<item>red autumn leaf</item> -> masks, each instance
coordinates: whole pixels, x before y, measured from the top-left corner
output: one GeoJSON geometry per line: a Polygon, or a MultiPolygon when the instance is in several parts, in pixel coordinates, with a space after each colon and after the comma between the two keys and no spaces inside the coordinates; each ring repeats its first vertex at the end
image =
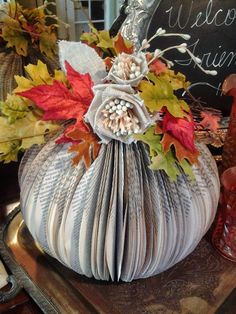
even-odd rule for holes
{"type": "Polygon", "coordinates": [[[201,112],[201,118],[203,119],[200,123],[200,125],[204,128],[208,129],[214,132],[216,132],[218,128],[219,130],[219,125],[220,117],[209,112],[201,112]]]}
{"type": "Polygon", "coordinates": [[[133,46],[128,43],[125,40],[122,36],[121,33],[119,33],[116,40],[115,39],[114,46],[115,50],[117,54],[124,52],[124,53],[131,54],[133,53],[133,46]]]}
{"type": "Polygon", "coordinates": [[[154,74],[158,75],[167,71],[167,66],[163,62],[158,59],[157,59],[153,61],[149,66],[150,71],[156,73],[154,74]]]}
{"type": "Polygon", "coordinates": [[[167,153],[170,149],[172,145],[176,148],[175,149],[176,156],[179,162],[180,162],[184,159],[188,159],[188,161],[192,164],[194,164],[198,162],[198,158],[199,154],[198,150],[196,150],[193,152],[190,151],[185,147],[175,138],[171,135],[167,133],[165,133],[161,142],[163,147],[164,152],[167,153]]]}
{"type": "Polygon", "coordinates": [[[76,121],[75,127],[85,132],[89,131],[83,121],[83,116],[87,111],[90,104],[93,98],[93,94],[92,89],[93,84],[91,78],[89,74],[81,74],[77,72],[66,62],[67,74],[68,80],[72,87],[72,90],[69,90],[64,84],[60,82],[55,80],[52,85],[39,85],[28,90],[23,92],[18,93],[18,94],[31,100],[40,108],[44,110],[43,120],[64,120],[75,119],[76,121]]]}
{"type": "Polygon", "coordinates": [[[80,130],[76,129],[75,130],[69,133],[67,133],[67,137],[69,137],[74,141],[79,141],[79,143],[74,144],[69,148],[69,152],[75,152],[77,153],[75,157],[73,158],[73,162],[74,164],[78,164],[81,159],[83,159],[87,168],[91,165],[92,161],[95,160],[99,152],[100,148],[100,144],[98,143],[98,139],[96,135],[93,133],[89,133],[81,132],[80,130]],[[91,149],[92,146],[92,151],[91,149]]]}
{"type": "Polygon", "coordinates": [[[168,112],[167,111],[163,119],[162,126],[164,132],[168,132],[172,135],[177,139],[178,139],[181,144],[192,152],[196,151],[196,149],[194,143],[194,124],[193,120],[191,116],[189,116],[189,120],[186,118],[175,118],[168,112]]]}
{"type": "Polygon", "coordinates": [[[91,78],[90,74],[86,73],[87,74],[81,74],[74,70],[72,66],[66,61],[65,60],[65,65],[67,73],[67,78],[71,85],[73,89],[73,91],[83,104],[89,106],[94,96],[92,89],[93,85],[93,82],[91,78]]]}

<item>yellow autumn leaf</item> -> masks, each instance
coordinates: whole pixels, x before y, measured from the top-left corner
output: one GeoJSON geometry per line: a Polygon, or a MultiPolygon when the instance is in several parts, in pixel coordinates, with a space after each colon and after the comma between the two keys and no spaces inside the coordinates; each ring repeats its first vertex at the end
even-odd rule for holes
{"type": "Polygon", "coordinates": [[[190,82],[186,81],[186,78],[184,74],[180,73],[181,72],[176,73],[172,70],[168,70],[160,74],[160,77],[166,79],[170,84],[174,90],[182,89],[186,89],[190,86],[190,82]]]}
{"type": "Polygon", "coordinates": [[[103,30],[104,31],[99,31],[97,34],[99,41],[99,43],[97,45],[98,47],[106,49],[113,49],[114,47],[114,42],[112,38],[111,39],[109,31],[103,30]]]}
{"type": "Polygon", "coordinates": [[[98,42],[98,38],[97,35],[91,32],[90,33],[86,32],[84,33],[80,36],[80,40],[83,41],[87,42],[89,45],[92,44],[96,44],[98,42]]]}
{"type": "MultiPolygon", "coordinates": [[[[60,125],[47,121],[38,120],[38,118],[30,111],[24,118],[16,120],[13,124],[9,124],[7,118],[3,117],[0,117],[0,144],[4,144],[16,141],[20,141],[19,149],[27,149],[35,144],[44,144],[44,134],[51,133],[55,132],[60,129],[60,125]]],[[[4,151],[0,151],[0,155],[4,153],[4,151]]]]}
{"type": "Polygon", "coordinates": [[[26,8],[22,10],[23,15],[28,22],[32,25],[36,25],[37,26],[40,24],[45,24],[45,6],[38,6],[40,7],[32,8],[30,9],[26,8]]]}
{"type": "Polygon", "coordinates": [[[0,143],[0,162],[9,163],[13,161],[17,161],[18,151],[19,153],[20,147],[20,141],[11,141],[13,142],[0,143]]]}
{"type": "Polygon", "coordinates": [[[30,109],[29,108],[29,100],[24,98],[17,95],[12,95],[8,94],[5,102],[0,102],[0,114],[7,117],[9,123],[13,123],[18,119],[20,119],[26,116],[30,109]]]}
{"type": "Polygon", "coordinates": [[[62,71],[56,70],[54,76],[51,76],[48,71],[46,64],[39,60],[37,64],[37,65],[30,64],[26,66],[25,65],[25,70],[28,74],[30,78],[29,79],[22,76],[15,76],[15,79],[18,86],[14,91],[14,93],[17,93],[25,91],[30,89],[33,87],[40,85],[52,85],[54,80],[58,80],[64,83],[67,83],[65,75],[62,71]]]}
{"type": "Polygon", "coordinates": [[[39,46],[41,53],[43,53],[50,58],[53,58],[57,52],[57,43],[56,45],[57,38],[56,34],[53,32],[47,32],[45,31],[40,34],[39,42],[39,46]]]}
{"type": "Polygon", "coordinates": [[[175,117],[182,118],[186,115],[185,111],[189,111],[189,107],[185,101],[177,98],[174,93],[173,89],[170,83],[164,78],[158,76],[158,77],[153,74],[149,74],[148,77],[151,81],[142,80],[138,87],[140,91],[140,96],[144,101],[145,104],[151,112],[154,112],[162,110],[162,108],[166,107],[170,114],[171,114],[175,117]]]}
{"type": "Polygon", "coordinates": [[[18,12],[22,9],[22,6],[14,0],[9,1],[0,5],[0,22],[4,22],[8,19],[11,18],[15,19],[15,16],[16,18],[18,12]]]}
{"type": "Polygon", "coordinates": [[[18,11],[22,9],[22,6],[14,0],[13,0],[11,1],[10,1],[7,3],[8,7],[8,15],[13,18],[15,18],[18,11]]]}
{"type": "MultiPolygon", "coordinates": [[[[24,10],[23,7],[13,0],[1,5],[0,15],[1,31],[0,37],[2,37],[6,43],[6,48],[14,48],[19,55],[27,56],[29,51],[29,47],[33,47],[40,50],[49,57],[53,57],[55,55],[57,48],[56,42],[57,40],[56,36],[55,27],[57,27],[57,24],[53,24],[47,25],[47,19],[50,15],[50,12],[48,15],[47,8],[48,4],[46,3],[40,7],[31,9],[25,8],[24,10]]],[[[52,14],[52,20],[54,17],[52,14]]]]}
{"type": "Polygon", "coordinates": [[[55,70],[54,73],[54,77],[53,77],[54,79],[63,83],[66,85],[68,84],[68,82],[64,72],[60,70],[55,70]]]}
{"type": "Polygon", "coordinates": [[[25,36],[23,32],[21,31],[21,27],[18,21],[10,18],[5,22],[4,21],[4,25],[2,28],[2,38],[7,42],[6,47],[9,48],[15,48],[17,53],[17,54],[25,56],[27,55],[28,47],[28,41],[25,36]]]}

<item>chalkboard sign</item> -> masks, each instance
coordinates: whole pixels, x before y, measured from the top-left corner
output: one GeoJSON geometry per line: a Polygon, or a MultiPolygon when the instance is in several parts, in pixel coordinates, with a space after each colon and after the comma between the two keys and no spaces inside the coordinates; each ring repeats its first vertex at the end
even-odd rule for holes
{"type": "MultiPolygon", "coordinates": [[[[191,39],[188,42],[188,48],[197,56],[202,59],[202,66],[206,69],[213,70],[217,70],[218,76],[213,76],[207,75],[199,70],[187,54],[182,54],[176,50],[168,52],[165,56],[170,59],[175,61],[176,64],[175,69],[184,73],[192,83],[200,82],[202,84],[191,89],[196,97],[201,96],[204,101],[209,105],[222,110],[225,115],[229,115],[231,100],[227,97],[220,97],[216,89],[221,87],[223,81],[230,73],[236,73],[236,0],[161,0],[153,17],[149,28],[147,38],[151,37],[159,27],[165,28],[167,32],[174,33],[186,33],[191,35],[191,39]],[[205,86],[201,82],[206,82],[217,88],[215,89],[205,86]]],[[[184,41],[178,38],[166,37],[168,38],[157,38],[152,43],[152,49],[157,48],[163,49],[183,42],[184,41]]]]}

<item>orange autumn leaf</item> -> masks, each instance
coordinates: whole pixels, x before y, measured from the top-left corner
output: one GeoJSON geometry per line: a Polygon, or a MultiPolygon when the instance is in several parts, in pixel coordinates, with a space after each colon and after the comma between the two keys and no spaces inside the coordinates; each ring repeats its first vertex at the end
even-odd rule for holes
{"type": "Polygon", "coordinates": [[[214,132],[216,132],[219,128],[220,127],[219,125],[220,117],[209,112],[201,112],[201,116],[202,120],[200,123],[200,125],[204,128],[208,129],[214,132]]]}
{"type": "Polygon", "coordinates": [[[154,72],[156,76],[157,75],[158,75],[167,71],[168,69],[165,63],[164,64],[161,60],[157,59],[153,61],[149,66],[149,68],[150,72],[154,72]]]}
{"type": "Polygon", "coordinates": [[[163,130],[161,128],[158,124],[156,124],[155,129],[155,134],[156,134],[158,135],[163,134],[163,130]]]}
{"type": "Polygon", "coordinates": [[[119,33],[117,36],[117,38],[114,42],[114,47],[117,54],[124,52],[124,53],[131,54],[133,53],[133,45],[122,37],[123,36],[119,33]]]}
{"type": "Polygon", "coordinates": [[[106,57],[104,61],[107,69],[108,70],[110,70],[113,64],[112,62],[112,58],[111,57],[107,57],[107,59],[106,57]]]}
{"type": "Polygon", "coordinates": [[[93,133],[87,133],[83,132],[78,129],[76,129],[66,134],[66,136],[71,138],[74,141],[78,141],[80,142],[74,144],[69,148],[69,152],[77,152],[76,156],[71,160],[73,160],[73,164],[78,164],[81,159],[83,159],[86,167],[87,168],[91,165],[93,160],[95,160],[99,152],[100,148],[100,144],[98,143],[98,139],[96,135],[93,133]]]}
{"type": "Polygon", "coordinates": [[[164,152],[167,153],[170,149],[172,145],[176,148],[175,149],[176,156],[179,162],[183,161],[184,159],[188,159],[188,161],[192,164],[198,163],[198,159],[199,153],[197,149],[193,152],[184,147],[178,140],[169,134],[167,133],[165,133],[161,142],[164,152]]]}

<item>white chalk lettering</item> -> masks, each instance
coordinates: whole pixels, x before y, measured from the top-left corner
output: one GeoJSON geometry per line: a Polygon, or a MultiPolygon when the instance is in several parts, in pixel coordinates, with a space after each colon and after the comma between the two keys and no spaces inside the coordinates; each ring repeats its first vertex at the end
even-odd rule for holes
{"type": "Polygon", "coordinates": [[[236,8],[231,8],[225,9],[221,8],[215,12],[213,12],[214,0],[209,0],[207,4],[206,8],[200,11],[194,11],[193,5],[194,1],[192,0],[188,8],[184,7],[182,3],[177,9],[173,6],[164,12],[168,15],[168,24],[169,28],[173,28],[177,27],[182,30],[188,27],[192,28],[196,27],[199,28],[205,25],[213,25],[217,27],[226,26],[231,26],[236,20],[236,8]],[[193,15],[196,14],[196,16],[193,15]]]}
{"type": "MultiPolygon", "coordinates": [[[[218,47],[217,52],[209,52],[199,53],[197,52],[201,49],[197,49],[199,48],[200,39],[198,39],[191,45],[187,47],[192,51],[193,55],[194,54],[202,60],[201,65],[206,68],[216,68],[229,67],[233,65],[236,65],[236,52],[232,51],[226,52],[228,51],[222,50],[223,48],[220,44],[218,47]]],[[[185,58],[187,59],[176,60],[174,61],[178,64],[184,66],[188,66],[193,63],[193,60],[189,57],[185,58]]]]}
{"type": "Polygon", "coordinates": [[[182,14],[183,8],[183,4],[180,5],[178,10],[177,17],[175,21],[171,21],[174,19],[173,14],[174,7],[172,6],[170,9],[166,10],[166,13],[169,13],[168,22],[170,28],[174,28],[177,26],[182,30],[186,28],[189,23],[192,11],[193,1],[192,1],[190,5],[190,8],[188,13],[186,16],[185,13],[182,14]],[[184,22],[183,20],[183,16],[185,15],[185,20],[184,22]]]}
{"type": "Polygon", "coordinates": [[[191,26],[191,28],[196,27],[201,27],[206,24],[208,25],[212,25],[212,24],[217,27],[223,26],[224,25],[228,26],[232,24],[236,19],[236,11],[233,7],[233,9],[228,9],[226,15],[223,9],[219,9],[215,14],[212,14],[213,2],[213,0],[209,0],[205,12],[202,11],[198,13],[195,21],[191,26]]]}

